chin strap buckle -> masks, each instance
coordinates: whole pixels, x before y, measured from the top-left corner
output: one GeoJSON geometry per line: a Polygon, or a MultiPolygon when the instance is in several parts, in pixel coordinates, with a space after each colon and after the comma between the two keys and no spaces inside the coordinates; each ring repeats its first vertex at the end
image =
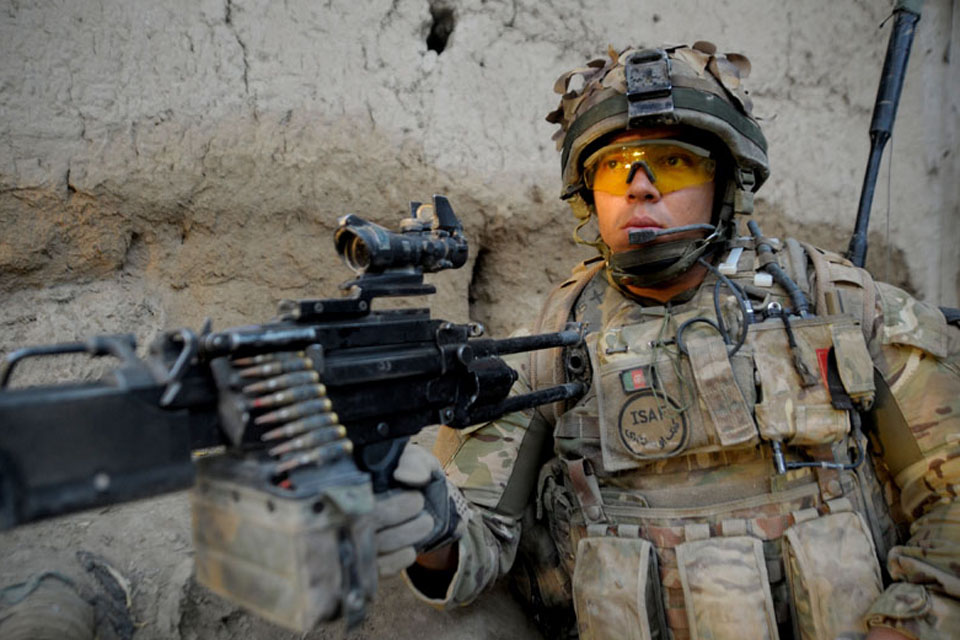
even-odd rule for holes
{"type": "Polygon", "coordinates": [[[666,51],[661,49],[645,49],[629,53],[625,66],[625,78],[627,87],[628,109],[628,129],[655,124],[674,124],[678,121],[674,112],[674,104],[672,96],[672,84],[669,71],[669,61],[666,51]]]}
{"type": "Polygon", "coordinates": [[[752,169],[745,169],[739,168],[734,172],[737,189],[735,190],[733,208],[734,214],[751,215],[754,210],[754,186],[756,182],[755,176],[752,169]]]}

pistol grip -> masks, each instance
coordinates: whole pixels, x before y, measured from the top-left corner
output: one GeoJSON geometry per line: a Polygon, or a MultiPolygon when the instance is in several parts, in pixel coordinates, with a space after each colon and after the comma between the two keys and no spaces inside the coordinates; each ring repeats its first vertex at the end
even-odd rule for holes
{"type": "Polygon", "coordinates": [[[374,492],[382,493],[388,490],[393,484],[393,474],[397,467],[399,460],[404,448],[409,441],[409,437],[403,437],[378,442],[364,446],[359,450],[357,455],[358,463],[361,469],[370,473],[374,492]]]}

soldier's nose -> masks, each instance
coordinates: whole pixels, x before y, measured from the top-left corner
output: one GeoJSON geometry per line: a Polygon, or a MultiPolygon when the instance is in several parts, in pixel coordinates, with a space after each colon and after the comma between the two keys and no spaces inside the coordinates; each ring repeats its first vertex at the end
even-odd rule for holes
{"type": "Polygon", "coordinates": [[[655,177],[646,164],[642,162],[638,162],[632,166],[628,179],[629,185],[626,196],[629,200],[640,200],[652,202],[658,201],[661,197],[659,190],[655,187],[655,177]]]}

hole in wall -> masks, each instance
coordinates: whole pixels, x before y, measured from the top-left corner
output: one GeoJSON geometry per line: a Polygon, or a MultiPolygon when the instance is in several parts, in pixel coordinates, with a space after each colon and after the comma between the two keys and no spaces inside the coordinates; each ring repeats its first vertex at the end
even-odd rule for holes
{"type": "Polygon", "coordinates": [[[484,271],[487,266],[489,255],[489,249],[481,246],[477,252],[477,256],[472,269],[471,280],[468,286],[468,304],[470,308],[470,317],[474,318],[473,312],[475,303],[489,302],[483,298],[487,297],[483,291],[484,275],[484,271]]]}
{"type": "Polygon", "coordinates": [[[429,31],[426,39],[426,43],[429,50],[436,51],[439,55],[445,50],[450,36],[455,28],[455,17],[453,9],[445,6],[432,4],[430,8],[431,22],[429,31]]]}

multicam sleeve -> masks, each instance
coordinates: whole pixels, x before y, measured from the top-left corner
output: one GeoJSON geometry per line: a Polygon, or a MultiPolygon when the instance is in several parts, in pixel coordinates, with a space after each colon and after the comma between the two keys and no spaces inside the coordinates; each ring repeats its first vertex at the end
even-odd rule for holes
{"type": "Polygon", "coordinates": [[[893,628],[912,638],[946,638],[960,628],[960,470],[960,330],[947,324],[938,308],[918,301],[896,287],[878,283],[880,316],[874,326],[875,334],[871,346],[879,372],[889,392],[884,403],[883,393],[878,393],[878,414],[877,427],[884,460],[899,490],[899,507],[910,523],[910,538],[903,544],[892,548],[886,561],[893,583],[874,603],[867,616],[868,625],[893,628]]]}
{"type": "MultiPolygon", "coordinates": [[[[437,607],[466,605],[513,567],[520,536],[520,519],[524,506],[531,497],[539,469],[539,463],[548,429],[545,421],[531,409],[507,415],[496,421],[462,430],[442,427],[434,449],[450,481],[457,486],[473,507],[463,534],[458,542],[458,562],[455,572],[444,590],[421,582],[418,571],[404,571],[404,579],[419,598],[437,607]]],[[[526,353],[504,359],[521,374],[512,390],[513,395],[530,391],[526,353]]]]}

